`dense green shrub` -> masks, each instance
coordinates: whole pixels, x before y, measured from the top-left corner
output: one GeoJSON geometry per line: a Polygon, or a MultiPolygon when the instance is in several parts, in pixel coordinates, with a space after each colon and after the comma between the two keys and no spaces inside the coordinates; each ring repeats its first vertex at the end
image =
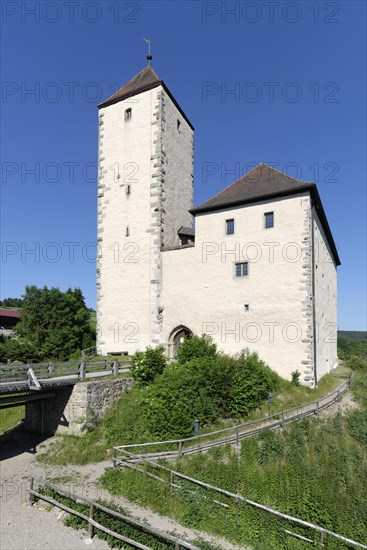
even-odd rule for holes
{"type": "Polygon", "coordinates": [[[238,417],[246,415],[251,410],[267,398],[268,393],[275,389],[278,385],[279,379],[278,375],[268,367],[264,362],[260,360],[257,354],[244,351],[236,363],[236,367],[232,384],[230,399],[230,410],[231,416],[238,417]]]}
{"type": "Polygon", "coordinates": [[[347,366],[353,370],[359,370],[367,372],[367,363],[366,359],[364,359],[356,355],[352,355],[351,357],[347,358],[346,363],[347,366]]]}
{"type": "Polygon", "coordinates": [[[218,355],[199,357],[194,358],[184,364],[176,362],[166,367],[162,375],[148,388],[145,396],[144,415],[148,432],[159,438],[188,437],[193,433],[194,420],[198,419],[201,426],[208,425],[218,419],[233,416],[239,417],[245,415],[266,399],[268,393],[275,388],[278,378],[258,357],[255,353],[244,352],[238,359],[218,355]]]}
{"type": "Polygon", "coordinates": [[[193,359],[207,357],[215,357],[217,353],[217,347],[215,343],[213,343],[212,338],[207,335],[197,336],[188,336],[179,347],[176,354],[176,359],[179,363],[184,364],[193,359]]]}
{"type": "Polygon", "coordinates": [[[130,373],[137,382],[144,385],[151,383],[156,377],[162,373],[166,365],[166,358],[164,354],[164,346],[159,346],[155,348],[148,347],[145,352],[136,352],[132,357],[130,373]]]}
{"type": "Polygon", "coordinates": [[[0,363],[13,363],[17,362],[22,363],[32,363],[39,362],[42,358],[40,353],[32,341],[26,338],[12,337],[7,339],[2,343],[0,343],[0,363]]]}

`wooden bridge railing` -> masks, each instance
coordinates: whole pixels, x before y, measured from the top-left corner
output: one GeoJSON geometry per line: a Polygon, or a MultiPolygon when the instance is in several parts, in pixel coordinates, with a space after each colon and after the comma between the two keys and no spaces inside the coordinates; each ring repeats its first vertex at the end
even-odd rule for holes
{"type": "Polygon", "coordinates": [[[74,377],[80,380],[84,380],[87,374],[100,373],[103,371],[109,372],[115,376],[121,372],[129,370],[129,363],[112,360],[96,358],[87,361],[73,362],[49,362],[26,364],[4,364],[0,365],[0,385],[15,382],[27,382],[31,388],[36,386],[35,379],[40,380],[46,380],[61,377],[74,377]]]}
{"type": "Polygon", "coordinates": [[[154,528],[148,525],[114,510],[110,509],[102,504],[64,490],[41,479],[37,479],[32,477],[29,492],[29,502],[31,506],[36,498],[44,501],[82,519],[88,523],[88,535],[90,540],[93,537],[95,530],[99,530],[136,548],[144,550],[151,550],[151,548],[137,541],[111,530],[94,519],[95,510],[99,510],[119,520],[124,523],[136,528],[140,531],[152,535],[156,538],[171,543],[175,550],[185,549],[192,550],[200,550],[199,548],[186,541],[154,528]],[[50,490],[73,501],[78,504],[85,504],[89,506],[89,511],[88,515],[63,504],[51,497],[36,490],[36,485],[50,490]]]}

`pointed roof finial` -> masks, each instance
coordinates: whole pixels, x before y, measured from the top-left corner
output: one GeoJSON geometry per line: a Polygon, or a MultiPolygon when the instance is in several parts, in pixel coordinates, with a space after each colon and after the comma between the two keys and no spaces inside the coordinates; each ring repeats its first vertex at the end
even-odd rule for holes
{"type": "Polygon", "coordinates": [[[151,64],[152,57],[151,52],[151,40],[149,39],[143,38],[143,39],[148,45],[148,56],[147,54],[146,58],[148,61],[148,66],[152,65],[151,64]]]}

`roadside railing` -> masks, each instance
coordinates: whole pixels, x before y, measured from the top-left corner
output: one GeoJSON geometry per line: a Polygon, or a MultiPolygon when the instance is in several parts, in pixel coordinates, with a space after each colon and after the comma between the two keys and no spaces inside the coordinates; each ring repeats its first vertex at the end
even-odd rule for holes
{"type": "Polygon", "coordinates": [[[94,374],[109,374],[117,376],[118,374],[129,371],[129,363],[125,361],[111,360],[96,357],[89,360],[74,362],[49,362],[26,364],[4,364],[0,365],[0,386],[19,382],[27,383],[30,389],[39,389],[39,382],[46,382],[51,380],[65,377],[65,379],[74,378],[77,380],[84,380],[89,373],[90,377],[94,374]]]}
{"type": "Polygon", "coordinates": [[[29,504],[32,505],[36,499],[42,500],[65,511],[70,514],[76,516],[88,523],[88,536],[90,543],[96,531],[101,531],[115,538],[136,548],[144,550],[151,550],[151,548],[139,542],[110,529],[95,520],[96,511],[101,511],[108,515],[118,519],[124,524],[137,528],[138,530],[149,534],[162,541],[172,543],[172,547],[176,550],[184,549],[193,550],[201,550],[188,542],[152,527],[148,525],[105,506],[100,503],[62,489],[44,480],[32,477],[29,491],[29,504]],[[50,490],[73,501],[77,504],[84,504],[89,506],[88,514],[76,510],[58,501],[54,498],[37,490],[36,487],[41,488],[45,488],[50,490]]]}
{"type": "Polygon", "coordinates": [[[134,460],[140,457],[145,458],[172,458],[204,451],[213,447],[229,444],[237,444],[243,439],[270,429],[280,428],[293,421],[310,416],[317,416],[320,412],[334,404],[348,389],[354,378],[353,371],[348,380],[342,383],[338,388],[315,401],[284,410],[262,418],[208,433],[180,439],[114,446],[114,465],[121,459],[126,461],[125,451],[135,449],[134,460]],[[153,448],[158,448],[155,452],[153,448]]]}
{"type": "MultiPolygon", "coordinates": [[[[244,503],[259,510],[264,511],[273,517],[277,517],[284,521],[277,527],[285,533],[285,534],[317,546],[319,544],[323,547],[327,545],[327,539],[332,539],[344,542],[358,548],[367,549],[366,545],[353,540],[320,526],[289,515],[276,510],[268,506],[258,503],[247,498],[238,493],[234,493],[188,476],[141,456],[132,454],[125,450],[123,453],[129,461],[121,461],[120,463],[134,470],[169,486],[171,492],[175,489],[188,489],[179,485],[179,480],[190,483],[197,487],[229,498],[229,501],[235,502],[237,506],[241,503],[244,503]],[[143,469],[135,464],[136,461],[149,465],[150,469],[155,469],[163,473],[166,477],[162,477],[155,473],[143,469]],[[289,523],[299,527],[302,533],[289,530],[289,523]],[[314,538],[310,538],[310,532],[314,538]],[[319,536],[319,540],[315,539],[319,536]]],[[[207,493],[201,497],[220,505],[229,508],[227,503],[207,497],[207,493]]],[[[196,491],[189,491],[192,493],[199,493],[196,491]]]]}

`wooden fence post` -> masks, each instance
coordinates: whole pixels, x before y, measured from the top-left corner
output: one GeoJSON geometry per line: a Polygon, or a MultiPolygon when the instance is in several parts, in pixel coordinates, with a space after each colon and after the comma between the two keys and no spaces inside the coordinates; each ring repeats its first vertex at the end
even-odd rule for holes
{"type": "Polygon", "coordinates": [[[173,491],[173,487],[174,475],[172,469],[170,472],[170,489],[171,493],[173,491]]]}
{"type": "Polygon", "coordinates": [[[33,505],[34,501],[34,496],[31,491],[35,490],[34,489],[34,478],[32,475],[30,482],[29,500],[28,505],[31,506],[33,505]]]}
{"type": "Polygon", "coordinates": [[[113,375],[117,376],[119,373],[119,365],[118,361],[114,361],[113,364],[112,368],[113,374],[113,375]]]}
{"type": "Polygon", "coordinates": [[[117,452],[116,448],[114,448],[113,455],[113,467],[116,468],[117,466],[117,452]]]}
{"type": "MultiPolygon", "coordinates": [[[[89,522],[88,525],[88,536],[91,540],[93,537],[93,526],[91,522],[89,522]]],[[[89,515],[89,519],[92,519],[93,521],[94,508],[93,504],[90,504],[89,515]]]]}
{"type": "Polygon", "coordinates": [[[180,458],[182,455],[182,440],[180,440],[179,443],[179,447],[178,452],[180,458]]]}
{"type": "Polygon", "coordinates": [[[85,379],[86,371],[86,365],[84,361],[82,361],[79,368],[79,376],[80,380],[84,380],[85,379]]]}

